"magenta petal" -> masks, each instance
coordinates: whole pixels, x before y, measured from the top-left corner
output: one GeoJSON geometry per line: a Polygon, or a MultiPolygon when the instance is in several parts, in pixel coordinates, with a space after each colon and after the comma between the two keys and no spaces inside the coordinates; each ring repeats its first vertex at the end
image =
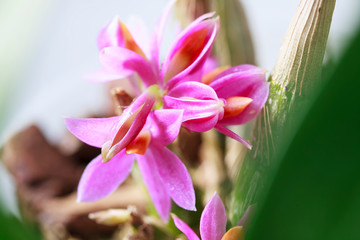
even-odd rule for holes
{"type": "Polygon", "coordinates": [[[210,116],[217,115],[218,110],[219,108],[218,104],[219,105],[218,101],[214,100],[202,100],[186,98],[176,98],[168,96],[164,96],[163,101],[164,99],[164,106],[165,108],[174,109],[184,109],[184,112],[183,121],[188,121],[188,120],[205,118],[210,116]]]}
{"type": "Polygon", "coordinates": [[[114,74],[120,75],[124,77],[128,76],[134,72],[138,73],[141,78],[146,85],[149,86],[157,83],[157,79],[152,67],[148,61],[138,54],[132,51],[125,48],[119,47],[107,47],[102,50],[99,57],[101,62],[105,69],[114,74]]]}
{"type": "Polygon", "coordinates": [[[101,148],[105,141],[108,140],[108,137],[111,132],[112,128],[117,124],[120,118],[121,117],[117,117],[103,118],[86,118],[82,119],[74,118],[65,118],[65,122],[66,126],[71,133],[82,141],[92,146],[101,148]]]}
{"type": "Polygon", "coordinates": [[[106,25],[100,32],[98,38],[98,46],[99,50],[100,50],[106,47],[115,46],[124,46],[124,38],[121,27],[119,17],[116,16],[113,20],[106,25]]]}
{"type": "Polygon", "coordinates": [[[148,150],[152,155],[154,159],[158,169],[159,174],[171,197],[176,204],[181,207],[187,210],[196,210],[195,205],[195,194],[193,185],[189,174],[185,166],[181,161],[175,154],[165,147],[154,143],[150,143],[148,150]]]}
{"type": "Polygon", "coordinates": [[[202,132],[207,131],[213,128],[216,124],[223,110],[222,104],[221,100],[203,100],[184,98],[175,98],[168,96],[163,96],[164,103],[164,107],[174,109],[184,109],[183,120],[185,128],[186,127],[190,130],[198,132],[202,132]]]}
{"type": "Polygon", "coordinates": [[[200,234],[202,239],[207,240],[220,240],[226,232],[226,224],[227,220],[225,208],[218,194],[215,193],[205,207],[202,213],[200,221],[200,234]]]}
{"type": "Polygon", "coordinates": [[[168,145],[174,141],[177,137],[179,133],[182,122],[183,110],[175,109],[162,109],[160,110],[156,110],[151,113],[149,117],[149,121],[144,128],[149,128],[151,132],[151,138],[159,144],[164,146],[168,145]]]}
{"type": "Polygon", "coordinates": [[[218,75],[216,76],[212,82],[216,81],[226,76],[233,75],[240,75],[247,72],[252,72],[260,74],[265,74],[266,71],[265,70],[254,65],[248,64],[241,64],[243,65],[239,65],[231,67],[222,72],[218,75]]]}
{"type": "Polygon", "coordinates": [[[173,97],[178,98],[183,97],[199,99],[206,100],[210,100],[210,99],[214,100],[218,100],[217,94],[216,93],[212,88],[205,84],[198,82],[191,81],[187,82],[184,82],[177,85],[172,89],[169,91],[167,95],[173,97]]]}
{"type": "Polygon", "coordinates": [[[219,118],[222,119],[223,109],[223,101],[219,100],[214,90],[210,87],[208,85],[197,82],[184,82],[177,85],[169,91],[168,95],[163,97],[164,103],[164,108],[180,109],[184,109],[184,113],[183,118],[184,126],[190,130],[198,132],[202,132],[207,131],[213,128],[218,121],[219,118]]]}
{"type": "Polygon", "coordinates": [[[224,118],[218,122],[223,125],[234,125],[243,124],[248,122],[257,116],[257,115],[261,110],[267,100],[269,92],[269,83],[266,82],[266,75],[264,70],[255,66],[249,65],[238,65],[240,66],[233,67],[225,71],[215,78],[210,85],[216,92],[219,98],[227,98],[235,96],[248,97],[253,100],[238,116],[224,118]]]}
{"type": "Polygon", "coordinates": [[[213,43],[218,32],[219,26],[219,19],[205,19],[212,17],[215,13],[209,13],[201,16],[197,19],[185,29],[183,31],[179,36],[175,43],[169,52],[168,56],[164,60],[162,71],[162,76],[166,76],[166,74],[169,70],[171,63],[172,59],[182,46],[184,41],[196,31],[203,29],[208,29],[208,33],[206,37],[206,43],[201,50],[198,56],[193,60],[189,64],[186,68],[181,71],[174,76],[167,83],[167,87],[170,89],[178,83],[188,75],[193,73],[197,71],[201,71],[206,61],[209,56],[213,43]]]}
{"type": "Polygon", "coordinates": [[[78,190],[78,194],[77,198],[79,202],[83,202],[94,201],[104,198],[110,194],[126,179],[130,172],[134,161],[134,155],[127,155],[124,150],[115,156],[110,162],[104,163],[102,161],[102,156],[100,155],[91,161],[86,168],[83,173],[79,183],[78,190]]]}
{"type": "Polygon", "coordinates": [[[206,61],[203,67],[203,72],[206,73],[207,73],[215,69],[220,66],[219,65],[217,59],[214,57],[208,57],[206,60],[206,61]]]}
{"type": "Polygon", "coordinates": [[[138,165],[140,170],[145,184],[154,203],[154,205],[161,218],[165,222],[167,223],[171,207],[171,200],[168,191],[161,178],[153,155],[149,152],[149,148],[145,154],[146,155],[137,155],[137,159],[138,165]]]}
{"type": "Polygon", "coordinates": [[[138,108],[139,108],[146,103],[149,103],[154,101],[155,99],[151,91],[152,88],[147,88],[142,94],[135,98],[131,104],[124,110],[122,115],[126,114],[127,115],[131,114],[138,110],[138,108]]]}
{"type": "Polygon", "coordinates": [[[140,132],[143,128],[151,111],[155,101],[155,98],[147,91],[135,99],[135,100],[128,108],[124,110],[123,114],[120,116],[120,120],[116,128],[112,130],[112,134],[113,134],[111,146],[108,150],[108,148],[103,149],[103,153],[106,157],[105,161],[109,160],[116,154],[124,148],[137,137],[140,132]]]}
{"type": "Polygon", "coordinates": [[[190,240],[200,240],[200,239],[190,227],[184,222],[180,219],[174,214],[170,215],[172,216],[175,226],[183,233],[184,233],[186,237],[190,240]]]}
{"type": "Polygon", "coordinates": [[[218,121],[218,116],[214,115],[212,116],[207,117],[203,117],[200,119],[194,119],[183,122],[183,127],[191,131],[198,132],[205,132],[210,130],[214,128],[218,121]]]}
{"type": "Polygon", "coordinates": [[[229,129],[225,127],[220,124],[217,124],[215,127],[215,129],[227,136],[232,138],[238,141],[244,145],[246,147],[251,150],[252,149],[252,145],[247,141],[242,138],[235,133],[229,129]]]}

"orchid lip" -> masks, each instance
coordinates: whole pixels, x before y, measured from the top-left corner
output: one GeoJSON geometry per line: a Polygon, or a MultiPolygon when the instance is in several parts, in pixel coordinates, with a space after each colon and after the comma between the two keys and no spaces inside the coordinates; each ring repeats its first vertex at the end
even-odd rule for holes
{"type": "Polygon", "coordinates": [[[222,238],[221,240],[243,240],[244,238],[244,231],[242,226],[237,226],[228,230],[222,238]]]}
{"type": "Polygon", "coordinates": [[[226,99],[226,103],[224,107],[224,118],[229,117],[233,117],[238,115],[245,110],[245,109],[253,100],[253,99],[246,97],[240,97],[234,96],[236,97],[231,97],[226,99]]]}
{"type": "Polygon", "coordinates": [[[151,139],[151,135],[149,130],[145,131],[142,131],[126,148],[126,153],[129,154],[135,153],[138,154],[144,155],[150,143],[151,139]]]}

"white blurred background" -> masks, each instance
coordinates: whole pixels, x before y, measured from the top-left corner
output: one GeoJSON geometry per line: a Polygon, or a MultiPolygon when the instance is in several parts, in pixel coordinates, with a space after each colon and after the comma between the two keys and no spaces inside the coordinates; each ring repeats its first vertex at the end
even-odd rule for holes
{"type": "MultiPolygon", "coordinates": [[[[167,0],[152,1],[144,0],[37,0],[0,0],[0,108],[1,112],[0,123],[0,146],[10,136],[31,123],[36,123],[41,127],[52,142],[56,142],[66,131],[63,122],[63,116],[82,117],[89,114],[101,112],[105,99],[106,91],[102,85],[91,83],[83,79],[83,75],[100,68],[96,41],[99,30],[117,14],[126,22],[133,15],[140,16],[148,25],[150,34],[167,0]]],[[[242,0],[245,8],[253,37],[258,65],[269,70],[274,64],[284,35],[297,7],[298,0],[242,0]]],[[[359,22],[360,4],[359,0],[341,0],[336,3],[328,44],[330,55],[338,56],[350,36],[355,25],[359,22]]],[[[0,165],[0,185],[0,201],[6,202],[10,211],[16,212],[13,190],[9,179],[4,177],[7,173],[0,165]]],[[[173,16],[166,29],[163,52],[170,46],[172,37],[177,29],[173,16]]]]}

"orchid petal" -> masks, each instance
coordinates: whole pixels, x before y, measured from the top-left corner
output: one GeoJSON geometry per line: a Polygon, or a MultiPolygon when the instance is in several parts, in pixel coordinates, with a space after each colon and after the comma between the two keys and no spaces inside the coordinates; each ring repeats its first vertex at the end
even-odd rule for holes
{"type": "Polygon", "coordinates": [[[144,20],[144,19],[139,16],[135,15],[131,15],[127,20],[127,24],[129,31],[130,29],[131,34],[138,45],[147,57],[147,59],[150,59],[150,47],[151,47],[149,39],[151,38],[148,27],[144,20]]]}
{"type": "Polygon", "coordinates": [[[132,36],[126,25],[121,22],[119,18],[120,17],[115,17],[107,26],[102,29],[98,37],[98,46],[100,51],[104,48],[109,47],[122,47],[130,50],[136,53],[145,58],[147,58],[146,57],[142,50],[135,41],[132,36]]]}
{"type": "Polygon", "coordinates": [[[226,76],[233,75],[233,74],[237,75],[241,74],[240,75],[249,71],[253,71],[261,74],[265,74],[265,70],[254,65],[248,64],[240,64],[242,65],[233,66],[222,72],[213,80],[216,81],[226,76]]]}
{"type": "Polygon", "coordinates": [[[235,133],[229,129],[225,127],[220,124],[217,124],[215,127],[215,129],[227,136],[232,138],[238,141],[244,145],[247,148],[251,150],[252,149],[252,145],[247,141],[242,138],[235,133]]]}
{"type": "Polygon", "coordinates": [[[162,109],[160,110],[156,110],[150,113],[148,125],[151,132],[152,139],[159,144],[164,146],[168,145],[174,141],[177,137],[179,133],[181,126],[182,122],[183,110],[179,109],[162,109]]]}
{"type": "Polygon", "coordinates": [[[143,128],[146,122],[147,118],[151,111],[155,101],[155,99],[147,90],[132,103],[130,107],[126,109],[120,117],[120,120],[116,128],[116,132],[113,137],[110,145],[104,145],[102,149],[102,153],[104,157],[103,161],[108,161],[115,155],[119,152],[135,139],[143,128]],[[142,103],[141,107],[139,105],[142,103]]]}
{"type": "Polygon", "coordinates": [[[172,217],[175,225],[181,232],[185,234],[185,235],[188,239],[189,240],[200,240],[200,239],[190,227],[184,222],[174,214],[171,214],[172,217]]]}
{"type": "Polygon", "coordinates": [[[211,129],[215,126],[218,121],[219,117],[223,111],[223,102],[220,100],[203,100],[183,98],[176,98],[168,96],[164,96],[163,99],[165,108],[180,109],[184,109],[183,120],[185,128],[186,127],[190,130],[198,132],[202,132],[207,131],[211,129]]]}
{"type": "Polygon", "coordinates": [[[103,198],[115,191],[118,186],[126,179],[130,172],[134,161],[134,155],[127,155],[124,149],[112,159],[114,160],[103,164],[102,161],[102,156],[100,155],[94,159],[89,163],[81,177],[78,188],[78,193],[77,200],[82,202],[95,201],[103,198]]]}
{"type": "Polygon", "coordinates": [[[205,19],[214,16],[213,12],[200,17],[191,24],[181,33],[165,59],[163,64],[162,73],[165,82],[167,82],[167,87],[170,89],[186,76],[197,71],[202,71],[202,68],[206,61],[210,53],[212,45],[218,32],[219,24],[219,19],[205,19]]]}
{"type": "Polygon", "coordinates": [[[76,118],[65,118],[65,122],[66,126],[71,133],[82,141],[89,145],[101,148],[100,147],[104,144],[108,137],[112,129],[119,121],[120,117],[116,116],[117,117],[103,118],[86,118],[82,119],[76,118]]]}
{"type": "Polygon", "coordinates": [[[152,67],[148,61],[138,54],[132,51],[125,48],[119,47],[107,47],[102,50],[99,57],[102,64],[106,70],[113,74],[120,75],[126,77],[130,75],[134,72],[138,73],[141,78],[147,87],[157,83],[157,79],[152,67]]]}
{"type": "Polygon", "coordinates": [[[142,93],[142,94],[135,98],[131,104],[123,111],[122,115],[126,115],[128,116],[134,113],[135,112],[142,106],[146,103],[150,103],[155,100],[154,94],[152,92],[155,87],[156,89],[156,86],[152,86],[148,88],[142,93]]]}
{"type": "Polygon", "coordinates": [[[98,46],[99,50],[100,50],[106,47],[115,46],[124,46],[124,39],[121,27],[120,20],[118,16],[115,16],[100,32],[98,38],[98,46]]]}
{"type": "Polygon", "coordinates": [[[184,97],[199,99],[206,100],[210,100],[210,99],[214,100],[218,100],[218,97],[216,93],[212,88],[205,84],[200,83],[198,82],[190,81],[188,82],[184,82],[177,85],[172,89],[169,91],[167,95],[173,97],[177,98],[184,97]]]}
{"type": "Polygon", "coordinates": [[[229,68],[228,66],[222,66],[206,72],[204,70],[204,73],[201,79],[201,82],[208,85],[221,73],[229,68]]]}
{"type": "Polygon", "coordinates": [[[207,240],[218,240],[222,238],[226,231],[226,224],[227,220],[225,208],[218,194],[215,193],[205,207],[202,213],[200,221],[200,234],[202,239],[207,240]]]}
{"type": "Polygon", "coordinates": [[[201,119],[199,115],[199,119],[194,119],[187,121],[183,122],[183,127],[191,131],[198,132],[205,132],[210,130],[214,128],[214,127],[218,121],[218,116],[215,115],[207,117],[202,116],[201,119]]]}
{"type": "Polygon", "coordinates": [[[227,98],[235,96],[246,97],[250,98],[253,100],[240,114],[236,116],[224,118],[218,122],[223,125],[234,125],[243,124],[248,122],[257,116],[257,115],[263,107],[268,97],[269,91],[269,83],[266,82],[266,76],[264,70],[252,65],[240,65],[229,69],[218,75],[210,84],[210,85],[216,92],[219,98],[227,98]]]}
{"type": "Polygon", "coordinates": [[[161,218],[164,222],[168,221],[171,205],[171,200],[168,191],[161,178],[153,155],[149,152],[149,148],[145,154],[146,155],[137,155],[137,159],[138,165],[140,170],[145,184],[154,203],[154,205],[161,218]]]}
{"type": "Polygon", "coordinates": [[[203,71],[204,73],[208,73],[208,72],[212,71],[218,67],[219,67],[219,65],[217,59],[214,57],[210,57],[208,58],[207,58],[203,67],[203,71]]]}
{"type": "Polygon", "coordinates": [[[167,189],[171,197],[176,204],[184,209],[189,210],[195,211],[195,194],[193,185],[189,174],[185,166],[181,161],[175,154],[165,147],[154,143],[151,143],[148,150],[151,153],[155,163],[157,165],[158,171],[163,183],[167,189]]]}
{"type": "Polygon", "coordinates": [[[218,109],[219,101],[213,100],[202,100],[186,98],[176,98],[168,96],[164,96],[163,101],[164,99],[164,106],[165,108],[176,109],[184,109],[184,112],[183,121],[188,121],[188,120],[204,118],[212,116],[217,115],[218,111],[218,109]]]}

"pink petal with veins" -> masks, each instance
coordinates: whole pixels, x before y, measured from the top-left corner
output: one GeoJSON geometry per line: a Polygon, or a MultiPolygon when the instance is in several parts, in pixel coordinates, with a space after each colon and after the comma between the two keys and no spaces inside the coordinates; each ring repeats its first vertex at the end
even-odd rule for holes
{"type": "Polygon", "coordinates": [[[188,240],[200,240],[200,239],[190,227],[184,222],[180,219],[174,214],[170,215],[172,216],[175,226],[183,233],[184,233],[188,240]]]}
{"type": "Polygon", "coordinates": [[[82,119],[76,118],[65,118],[65,122],[66,126],[71,133],[82,141],[89,145],[101,148],[102,146],[109,137],[109,135],[114,126],[120,121],[120,117],[116,117],[104,118],[86,118],[82,119]]]}
{"type": "Polygon", "coordinates": [[[137,155],[137,159],[138,165],[140,170],[145,184],[154,203],[155,207],[161,218],[164,222],[168,221],[171,205],[171,200],[169,195],[168,190],[164,184],[158,170],[158,168],[155,162],[155,157],[148,149],[145,155],[137,155]]]}
{"type": "Polygon", "coordinates": [[[126,179],[130,172],[134,161],[134,155],[127,155],[124,150],[116,155],[111,161],[106,163],[102,163],[102,159],[101,155],[92,160],[88,165],[84,171],[80,180],[78,188],[77,199],[80,202],[84,202],[95,201],[104,198],[110,194],[126,179]]]}
{"type": "Polygon", "coordinates": [[[219,98],[224,98],[224,99],[235,96],[246,97],[250,98],[253,100],[239,115],[225,118],[219,121],[219,124],[226,125],[237,125],[246,123],[256,117],[263,107],[268,98],[269,90],[269,83],[266,82],[266,75],[264,70],[255,66],[249,65],[239,65],[231,68],[218,75],[209,85],[211,87],[215,90],[219,98]]]}
{"type": "Polygon", "coordinates": [[[148,151],[145,155],[151,155],[153,160],[157,167],[159,175],[169,194],[175,203],[179,206],[187,210],[195,211],[195,194],[193,185],[189,174],[185,166],[181,161],[175,154],[165,147],[152,142],[149,146],[148,151]]]}
{"type": "Polygon", "coordinates": [[[205,207],[202,213],[200,221],[200,235],[203,240],[220,240],[226,232],[226,224],[227,220],[225,208],[218,194],[215,193],[205,207]]]}
{"type": "Polygon", "coordinates": [[[158,80],[156,76],[152,67],[148,61],[138,54],[132,51],[125,48],[119,47],[108,47],[101,50],[99,57],[100,61],[104,68],[112,74],[119,75],[125,77],[130,75],[135,72],[139,74],[139,75],[147,87],[148,86],[158,83],[158,80]]]}

